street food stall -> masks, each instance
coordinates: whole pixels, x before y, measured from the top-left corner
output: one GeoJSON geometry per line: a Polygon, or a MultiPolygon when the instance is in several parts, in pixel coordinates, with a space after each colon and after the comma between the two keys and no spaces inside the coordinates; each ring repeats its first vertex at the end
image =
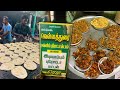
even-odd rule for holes
{"type": "MultiPolygon", "coordinates": [[[[30,18],[29,17],[29,22],[28,24],[31,29],[32,27],[32,34],[34,38],[34,40],[32,40],[32,38],[28,36],[23,37],[18,39],[20,41],[16,41],[16,39],[13,35],[13,41],[12,43],[0,44],[0,79],[32,79],[39,74],[40,74],[40,62],[39,55],[40,57],[39,48],[39,31],[38,29],[38,33],[36,36],[35,31],[35,25],[37,22],[36,18],[37,16],[37,11],[32,12],[32,13],[28,11],[22,13],[26,14],[27,12],[27,14],[30,18]],[[36,16],[32,19],[30,15],[34,16],[36,16]],[[32,22],[33,20],[33,24],[32,22]],[[35,15],[34,13],[35,12],[35,15]]],[[[5,15],[3,16],[8,16],[6,15],[5,15]]]]}
{"type": "MultiPolygon", "coordinates": [[[[43,17],[49,17],[49,15],[45,15],[40,19],[41,17],[39,14],[42,12],[33,11],[35,12],[30,12],[29,17],[29,21],[28,25],[32,30],[32,36],[36,38],[36,40],[33,40],[29,37],[20,38],[18,43],[15,38],[13,43],[0,44],[0,79],[39,79],[43,78],[45,74],[49,76],[49,75],[52,77],[46,77],[46,79],[52,79],[57,75],[53,75],[52,71],[59,71],[60,68],[63,73],[62,74],[66,79],[66,75],[67,73],[67,78],[72,79],[111,79],[119,77],[119,74],[117,77],[115,76],[120,70],[120,27],[114,20],[115,16],[115,12],[113,12],[109,16],[108,12],[96,12],[92,14],[94,12],[89,12],[89,15],[87,15],[87,11],[81,12],[78,13],[69,11],[67,14],[66,20],[67,20],[69,24],[73,26],[71,33],[71,34],[66,33],[67,29],[63,24],[61,29],[59,24],[58,26],[59,19],[52,20],[58,23],[45,23],[43,22],[47,19],[43,17]],[[39,20],[41,20],[42,27],[41,31],[39,27],[38,28],[38,32],[37,34],[35,28],[37,23],[40,22],[39,20]],[[72,37],[70,38],[69,38],[70,44],[69,46],[69,42],[65,41],[67,36],[67,34],[72,37]],[[63,41],[64,42],[60,42],[54,41],[59,38],[58,37],[63,39],[58,39],[63,41]],[[56,59],[56,57],[62,55],[64,56],[60,59],[56,59]],[[63,48],[64,44],[67,44],[66,47],[68,48],[63,48]],[[43,34],[42,38],[39,37],[40,33],[42,36],[43,34]],[[55,46],[54,44],[58,45],[59,47],[55,46]],[[44,55],[46,57],[40,56],[40,55],[44,55]],[[41,69],[40,64],[43,65],[41,69]],[[42,47],[41,49],[40,45],[41,43],[42,47]],[[55,47],[50,47],[48,46],[53,46],[55,47]],[[42,35],[40,32],[40,31],[42,32],[42,35]],[[23,40],[20,39],[24,39],[24,43],[23,40]],[[63,43],[63,45],[59,45],[63,43]],[[41,50],[43,53],[41,54],[41,50]],[[41,59],[42,64],[40,62],[41,59]],[[67,61],[68,59],[68,63],[67,65],[67,61]],[[77,16],[74,15],[77,14],[77,16]],[[70,18],[67,17],[70,16],[70,18]],[[41,42],[38,41],[41,40],[41,42]],[[41,72],[42,70],[43,74],[41,72]],[[62,49],[59,48],[61,47],[62,49]]],[[[27,11],[23,13],[28,13],[27,11]]],[[[63,22],[65,21],[61,21],[59,22],[63,22]]],[[[45,14],[44,11],[43,14],[45,14]]],[[[61,74],[58,75],[61,76],[61,74]]]]}

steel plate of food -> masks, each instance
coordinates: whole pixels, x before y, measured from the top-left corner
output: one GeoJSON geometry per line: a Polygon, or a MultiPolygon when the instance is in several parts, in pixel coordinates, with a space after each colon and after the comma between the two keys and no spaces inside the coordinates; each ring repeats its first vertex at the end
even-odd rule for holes
{"type": "Polygon", "coordinates": [[[72,46],[73,42],[71,42],[70,54],[69,65],[69,70],[78,76],[83,77],[81,78],[96,79],[106,79],[111,77],[117,73],[120,69],[120,47],[118,47],[120,44],[119,35],[120,37],[120,26],[119,26],[113,21],[105,17],[101,16],[84,16],[86,17],[82,17],[73,21],[74,28],[73,29],[73,33],[72,33],[73,35],[76,29],[77,33],[76,31],[77,35],[79,33],[80,37],[82,37],[82,39],[72,37],[72,40],[77,42],[74,42],[74,46],[73,44],[72,46]],[[99,63],[103,57],[109,57],[100,64],[99,63]],[[82,36],[81,34],[82,32],[82,36]],[[82,28],[84,29],[81,29],[82,28]],[[79,41],[76,41],[77,40],[79,41]]]}

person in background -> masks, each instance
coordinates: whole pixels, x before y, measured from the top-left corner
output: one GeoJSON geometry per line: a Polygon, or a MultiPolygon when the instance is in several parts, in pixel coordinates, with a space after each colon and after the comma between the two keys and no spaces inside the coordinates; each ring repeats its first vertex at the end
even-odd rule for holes
{"type": "Polygon", "coordinates": [[[21,22],[16,24],[13,29],[13,32],[12,32],[15,37],[16,37],[16,41],[18,42],[22,41],[23,42],[27,40],[24,38],[29,37],[33,39],[31,40],[35,40],[33,36],[32,38],[31,31],[31,30],[29,26],[27,25],[28,21],[28,16],[27,15],[23,15],[21,19],[21,22]]]}
{"type": "Polygon", "coordinates": [[[3,19],[4,18],[0,17],[0,32],[2,30],[3,24],[3,19]]]}
{"type": "Polygon", "coordinates": [[[4,34],[3,33],[2,31],[3,23],[3,19],[4,18],[0,17],[0,35],[4,34]]]}
{"type": "Polygon", "coordinates": [[[11,43],[12,41],[12,34],[11,36],[12,27],[9,23],[8,21],[8,17],[6,16],[4,16],[3,19],[3,24],[2,28],[0,32],[2,32],[2,34],[0,35],[2,43],[4,44],[7,43],[11,43]]]}

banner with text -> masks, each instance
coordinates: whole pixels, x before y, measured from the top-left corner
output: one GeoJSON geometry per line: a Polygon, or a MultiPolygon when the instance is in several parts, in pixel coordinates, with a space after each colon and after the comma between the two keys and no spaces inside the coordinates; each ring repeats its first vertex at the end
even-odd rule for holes
{"type": "Polygon", "coordinates": [[[40,24],[39,22],[40,28],[40,60],[41,68],[41,72],[44,73],[45,76],[51,76],[66,77],[67,68],[69,55],[70,42],[71,40],[70,41],[71,36],[72,24],[55,23],[46,23],[41,22],[40,24]]]}

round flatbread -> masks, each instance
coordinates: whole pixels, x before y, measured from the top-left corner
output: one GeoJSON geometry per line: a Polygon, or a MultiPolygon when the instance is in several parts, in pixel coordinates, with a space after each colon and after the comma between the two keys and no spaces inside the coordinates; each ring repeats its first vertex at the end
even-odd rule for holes
{"type": "Polygon", "coordinates": [[[36,52],[37,52],[41,51],[38,49],[33,50],[36,52]]]}
{"type": "Polygon", "coordinates": [[[6,56],[7,57],[4,56],[2,57],[0,57],[0,62],[2,63],[6,63],[11,61],[11,58],[6,56]]]}
{"type": "Polygon", "coordinates": [[[10,49],[8,49],[3,50],[5,51],[6,54],[9,50],[10,49]]]}
{"type": "Polygon", "coordinates": [[[20,50],[25,52],[27,50],[25,48],[21,48],[20,50]]]}
{"type": "Polygon", "coordinates": [[[23,60],[27,61],[33,61],[34,59],[34,57],[29,57],[31,56],[27,57],[25,57],[27,58],[23,60]]]}
{"type": "Polygon", "coordinates": [[[0,57],[4,57],[3,56],[5,57],[5,53],[0,53],[0,57]]]}
{"type": "Polygon", "coordinates": [[[14,45],[11,46],[15,48],[18,46],[14,44],[14,45]]]}
{"type": "Polygon", "coordinates": [[[25,79],[27,76],[28,75],[27,72],[24,67],[20,66],[15,66],[15,68],[11,70],[12,75],[20,79],[25,79]]]}
{"type": "Polygon", "coordinates": [[[4,44],[0,44],[0,47],[4,46],[2,45],[4,44]]]}
{"type": "Polygon", "coordinates": [[[17,42],[15,44],[17,45],[21,42],[17,42]]]}
{"type": "Polygon", "coordinates": [[[0,50],[0,53],[5,53],[5,50],[0,50]]]}
{"type": "Polygon", "coordinates": [[[19,42],[19,44],[24,44],[24,42],[19,42]]]}
{"type": "Polygon", "coordinates": [[[33,61],[38,64],[40,64],[40,59],[38,58],[34,58],[33,61]]]}
{"type": "Polygon", "coordinates": [[[32,61],[27,61],[24,63],[24,67],[28,70],[35,70],[37,67],[36,63],[35,63],[32,61]]]}
{"type": "Polygon", "coordinates": [[[13,51],[15,52],[14,53],[18,54],[21,53],[22,53],[22,51],[17,49],[13,51]]]}
{"type": "Polygon", "coordinates": [[[11,51],[9,51],[6,53],[4,54],[9,56],[15,53],[11,51]]]}
{"type": "Polygon", "coordinates": [[[18,54],[20,55],[18,56],[23,57],[28,57],[28,54],[24,52],[22,52],[18,54]]]}
{"type": "Polygon", "coordinates": [[[11,46],[8,42],[7,44],[3,44],[6,46],[11,46]]]}
{"type": "Polygon", "coordinates": [[[18,58],[18,54],[12,54],[9,56],[13,59],[14,59],[18,58]]]}
{"type": "Polygon", "coordinates": [[[29,57],[23,57],[23,58],[25,62],[28,58],[29,57]]]}
{"type": "Polygon", "coordinates": [[[12,46],[8,49],[12,51],[17,49],[16,48],[16,47],[15,47],[12,46]]]}
{"type": "Polygon", "coordinates": [[[20,51],[16,49],[15,51],[14,49],[14,53],[18,54],[19,52],[20,51]]]}
{"type": "Polygon", "coordinates": [[[21,58],[16,58],[18,59],[14,59],[12,60],[13,64],[17,65],[21,65],[24,64],[25,60],[21,58]]]}
{"type": "Polygon", "coordinates": [[[29,44],[29,42],[25,42],[22,44],[29,44]]]}
{"type": "Polygon", "coordinates": [[[24,51],[27,53],[31,53],[33,51],[29,50],[24,51]]]}
{"type": "Polygon", "coordinates": [[[22,45],[19,45],[19,50],[22,50],[23,49],[22,45]]]}
{"type": "Polygon", "coordinates": [[[0,70],[3,70],[8,71],[14,69],[15,65],[10,61],[11,62],[4,63],[0,66],[0,70]]]}
{"type": "Polygon", "coordinates": [[[0,47],[1,49],[1,51],[4,51],[9,48],[6,47],[0,47]]]}
{"type": "Polygon", "coordinates": [[[30,53],[29,57],[30,55],[31,57],[34,56],[34,57],[38,55],[35,53],[30,53]]]}

